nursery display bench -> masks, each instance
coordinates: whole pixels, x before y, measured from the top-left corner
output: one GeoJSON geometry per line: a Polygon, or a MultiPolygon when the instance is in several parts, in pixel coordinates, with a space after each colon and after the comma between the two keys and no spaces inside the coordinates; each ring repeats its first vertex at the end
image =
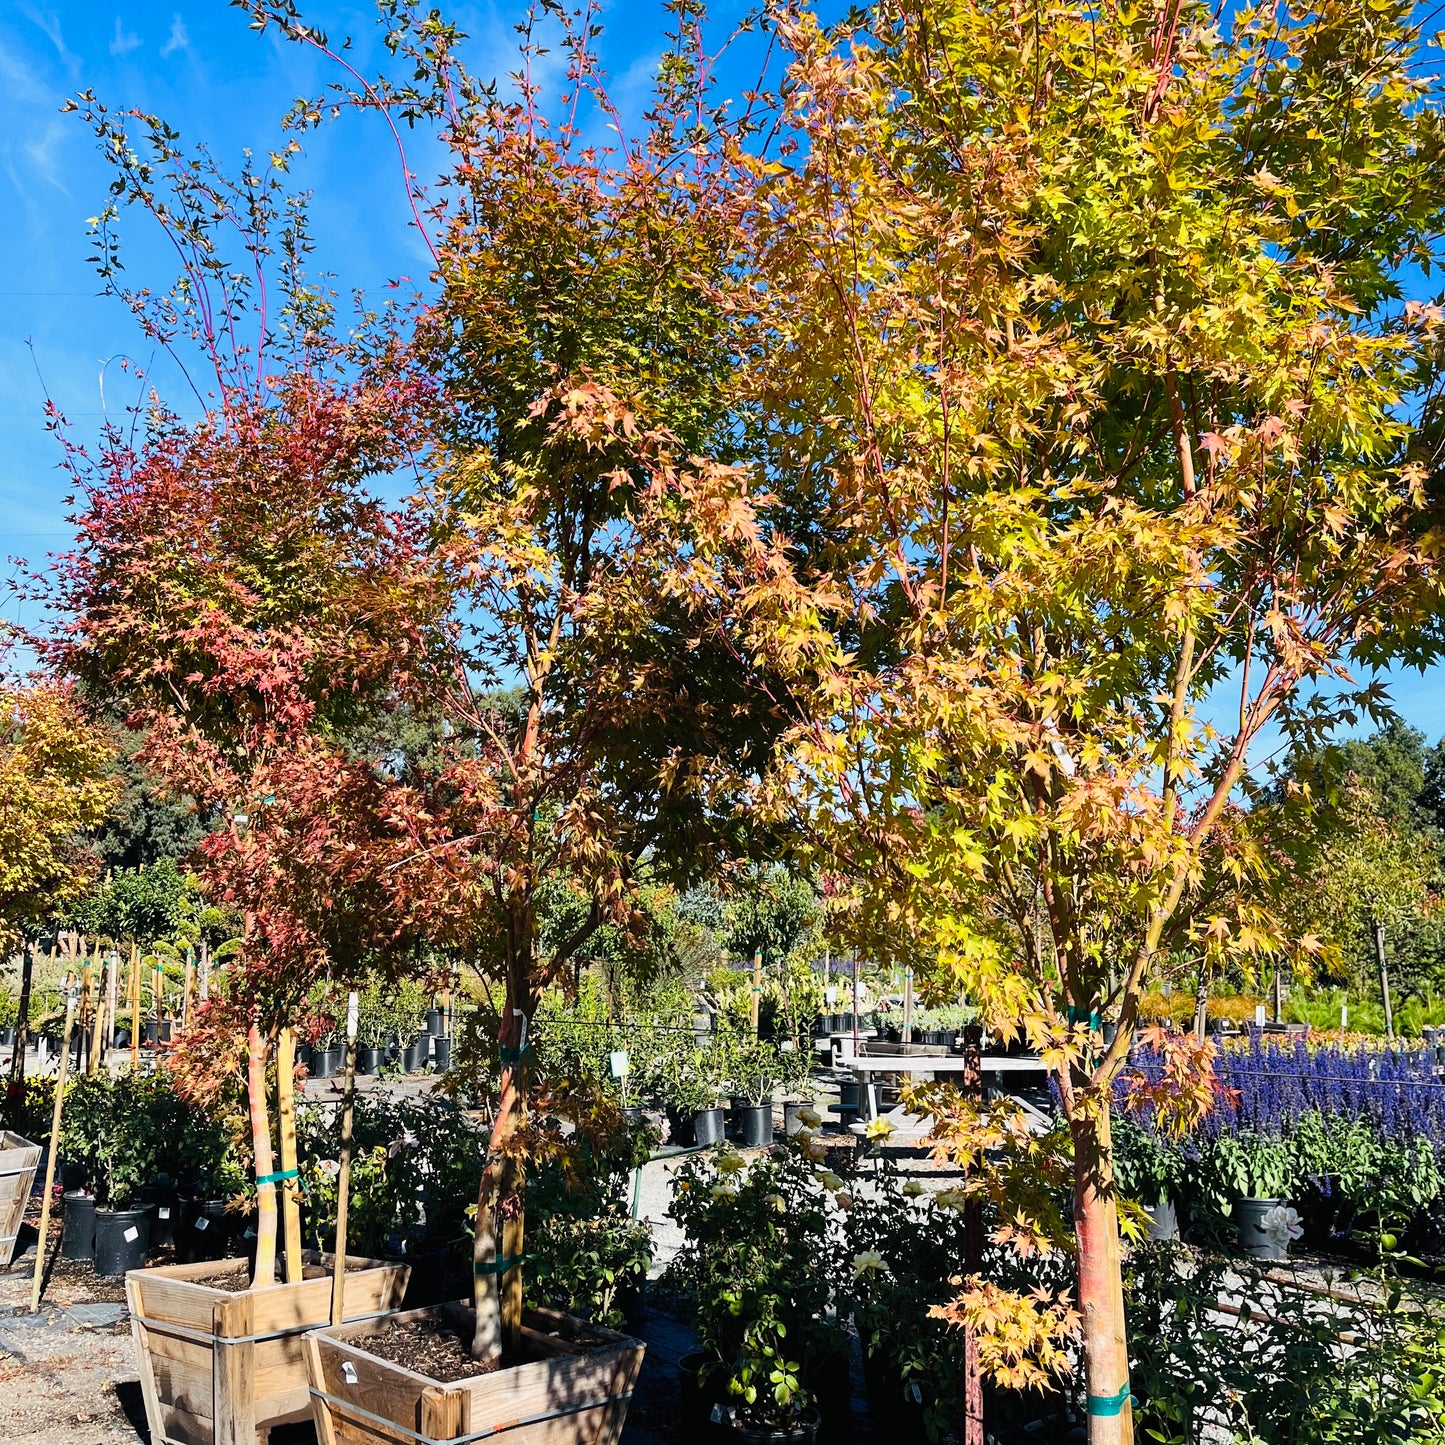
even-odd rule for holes
{"type": "Polygon", "coordinates": [[[40,1146],[13,1132],[0,1130],[0,1268],[8,1267],[12,1261],[41,1152],[40,1146]]]}
{"type": "Polygon", "coordinates": [[[314,1331],[304,1338],[319,1445],[455,1445],[497,1437],[507,1445],[617,1445],[645,1350],[642,1342],[554,1311],[540,1309],[524,1311],[522,1335],[529,1361],[448,1383],[439,1382],[367,1351],[367,1337],[392,1325],[448,1319],[470,1338],[472,1313],[457,1303],[314,1331]]]}
{"type": "MultiPolygon", "coordinates": [[[[906,1074],[937,1078],[945,1075],[963,1073],[971,1066],[965,1057],[940,1053],[855,1053],[848,1051],[841,1056],[838,1067],[851,1071],[859,1084],[860,1119],[869,1120],[879,1117],[876,1076],[906,1074]]],[[[1013,1078],[1022,1083],[1044,1084],[1048,1068],[1041,1059],[984,1055],[977,1064],[984,1084],[997,1092],[1015,1093],[1007,1087],[1006,1079],[1013,1078]]],[[[909,1132],[907,1122],[910,1118],[900,1107],[888,1113],[889,1120],[905,1132],[909,1132]]],[[[1014,1095],[1027,1116],[1042,1115],[1031,1103],[1014,1095]]]]}
{"type": "MultiPolygon", "coordinates": [[[[330,1319],[331,1297],[330,1256],[306,1252],[303,1280],[231,1292],[199,1281],[249,1267],[242,1258],[131,1271],[126,1277],[126,1294],[138,1356],[143,1397],[152,1445],[252,1445],[266,1440],[272,1426],[306,1420],[310,1414],[304,1335],[330,1319]]],[[[408,1266],[351,1256],[345,1276],[344,1309],[347,1319],[369,1319],[398,1306],[410,1275],[408,1266]]]]}

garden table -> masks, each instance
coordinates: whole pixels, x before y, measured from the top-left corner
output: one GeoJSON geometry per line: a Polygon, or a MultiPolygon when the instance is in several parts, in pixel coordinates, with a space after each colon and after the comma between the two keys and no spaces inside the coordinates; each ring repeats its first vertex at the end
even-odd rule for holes
{"type": "MultiPolygon", "coordinates": [[[[960,1055],[857,1054],[847,1050],[839,1057],[839,1067],[852,1071],[859,1085],[860,1115],[865,1121],[878,1117],[876,1085],[871,1075],[905,1073],[932,1077],[962,1072],[970,1067],[970,1060],[960,1055]]],[[[1043,1084],[1047,1077],[1047,1066],[1038,1058],[983,1055],[979,1061],[979,1070],[984,1082],[1001,1092],[1011,1092],[1004,1088],[1004,1076],[1010,1076],[1043,1084]]],[[[1020,1102],[1030,1112],[1036,1112],[1021,1099],[1020,1102]]],[[[900,1115],[901,1107],[891,1114],[900,1115]]]]}

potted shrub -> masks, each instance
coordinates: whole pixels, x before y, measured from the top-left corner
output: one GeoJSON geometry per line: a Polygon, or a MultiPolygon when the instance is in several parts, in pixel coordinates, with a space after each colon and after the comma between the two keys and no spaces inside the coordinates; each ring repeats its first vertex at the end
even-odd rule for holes
{"type": "Polygon", "coordinates": [[[690,1159],[680,1168],[672,1213],[685,1235],[668,1277],[693,1299],[701,1360],[688,1361],[700,1403],[715,1402],[723,1436],[740,1440],[811,1441],[819,1425],[818,1398],[825,1393],[836,1395],[841,1370],[841,1398],[846,1402],[847,1335],[832,1314],[836,1301],[827,1259],[841,1207],[801,1151],[760,1155],[750,1163],[732,1152],[690,1159]]]}
{"type": "Polygon", "coordinates": [[[746,1147],[761,1147],[771,1143],[773,1136],[772,1104],[774,1091],[784,1074],[780,1052],[775,1044],[739,1032],[728,1036],[724,1045],[727,1076],[732,1089],[735,1136],[746,1147]]]}
{"type": "Polygon", "coordinates": [[[384,995],[379,984],[373,983],[360,993],[358,1013],[356,1072],[361,1075],[374,1075],[380,1073],[387,1060],[387,1043],[393,1032],[393,1012],[390,1002],[384,995]]]}
{"type": "Polygon", "coordinates": [[[1225,1207],[1235,1211],[1241,1248],[1248,1257],[1266,1260],[1282,1260],[1287,1257],[1289,1241],[1300,1236],[1298,1217],[1289,1202],[1296,1174],[1291,1147],[1283,1137],[1248,1128],[1237,1132],[1222,1132],[1213,1145],[1211,1162],[1219,1182],[1231,1197],[1225,1207]]]}
{"type": "Polygon", "coordinates": [[[710,1044],[703,1047],[681,1047],[660,1053],[658,1067],[658,1088],[669,1119],[672,1138],[680,1144],[703,1146],[720,1143],[724,1137],[725,1115],[718,1102],[721,1091],[716,1045],[710,1044]]]}
{"type": "Polygon", "coordinates": [[[1120,1192],[1142,1205],[1149,1217],[1148,1238],[1157,1241],[1177,1239],[1180,1233],[1175,1201],[1185,1166],[1183,1151],[1178,1143],[1163,1136],[1155,1129],[1122,1112],[1112,1125],[1115,1147],[1115,1182],[1120,1192]]]}

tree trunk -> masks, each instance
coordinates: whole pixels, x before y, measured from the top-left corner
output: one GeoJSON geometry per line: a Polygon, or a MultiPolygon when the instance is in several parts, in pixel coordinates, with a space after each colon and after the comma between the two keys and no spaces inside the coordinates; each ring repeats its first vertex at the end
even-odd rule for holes
{"type": "Polygon", "coordinates": [[[1385,1027],[1387,1038],[1393,1040],[1394,1036],[1393,1016],[1385,942],[1385,924],[1377,920],[1373,926],[1383,1006],[1385,1027]]]}
{"type": "Polygon", "coordinates": [[[21,983],[14,1050],[11,1063],[10,1080],[13,1085],[23,1082],[25,1053],[29,1040],[28,1021],[32,989],[34,959],[38,948],[22,952],[21,983]]]}
{"type": "Polygon", "coordinates": [[[295,1095],[295,1031],[287,1026],[281,1030],[278,1043],[277,1081],[278,1091],[278,1117],[281,1171],[289,1177],[282,1181],[282,1199],[285,1278],[289,1284],[302,1281],[302,1247],[295,1095]]]}
{"type": "Polygon", "coordinates": [[[1095,1117],[1079,1116],[1070,1121],[1075,1153],[1075,1228],[1078,1251],[1078,1291],[1087,1379],[1089,1445],[1133,1445],[1134,1435],[1129,1386],[1128,1353],[1122,1287],[1120,1241],[1112,1169],[1112,1143],[1106,1102],[1095,1117]]]}
{"type": "Polygon", "coordinates": [[[271,1178],[274,1166],[266,1099],[266,1039],[254,1017],[248,1030],[248,1098],[257,1188],[257,1238],[253,1285],[269,1287],[275,1280],[277,1217],[275,1183],[271,1178]]]}

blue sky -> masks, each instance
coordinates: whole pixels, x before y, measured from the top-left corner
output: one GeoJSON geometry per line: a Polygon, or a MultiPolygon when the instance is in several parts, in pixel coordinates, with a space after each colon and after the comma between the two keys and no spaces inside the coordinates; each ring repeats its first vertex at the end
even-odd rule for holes
{"type": "MultiPolygon", "coordinates": [[[[277,146],[278,122],[296,95],[319,93],[330,72],[315,54],[271,36],[260,36],[223,0],[7,0],[0,10],[0,352],[0,554],[36,562],[66,542],[59,447],[44,427],[43,406],[47,390],[71,421],[78,441],[93,438],[107,410],[112,415],[137,399],[134,380],[121,370],[122,357],[147,364],[150,352],[121,304],[97,295],[98,283],[87,261],[86,221],[105,205],[108,177],[90,134],[76,116],[59,113],[64,99],[87,87],[113,107],[136,107],[162,115],[190,142],[205,141],[223,163],[236,160],[245,145],[263,152],[277,146]]],[[[310,136],[295,178],[317,194],[313,213],[323,265],[339,273],[340,288],[380,293],[394,277],[426,278],[426,249],[408,228],[394,152],[379,121],[352,118],[310,136]]],[[[662,44],[665,16],[656,0],[604,6],[603,58],[623,106],[640,99],[662,44]]],[[[471,37],[469,63],[477,73],[503,76],[515,62],[513,26],[523,7],[512,0],[449,6],[448,12],[471,37]]],[[[1445,671],[1394,676],[1391,691],[1402,714],[1434,739],[1445,733],[1445,671]]],[[[304,10],[330,37],[355,36],[357,62],[366,70],[377,60],[370,4],[312,0],[304,10]]],[[[123,230],[130,278],[164,288],[173,277],[154,227],[133,214],[123,230]]],[[[714,5],[715,17],[729,21],[745,8],[739,3],[714,5]]],[[[425,175],[424,156],[413,156],[413,166],[425,175]]],[[[19,616],[12,598],[4,614],[19,616]]]]}

